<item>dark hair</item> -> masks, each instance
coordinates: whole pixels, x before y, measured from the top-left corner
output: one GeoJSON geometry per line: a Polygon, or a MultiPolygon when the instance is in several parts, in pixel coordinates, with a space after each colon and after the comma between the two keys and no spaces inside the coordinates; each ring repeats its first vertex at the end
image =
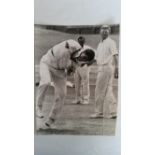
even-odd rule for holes
{"type": "Polygon", "coordinates": [[[79,36],[78,38],[78,42],[81,41],[85,42],[85,38],[83,36],[79,36]]]}
{"type": "MultiPolygon", "coordinates": [[[[84,52],[85,56],[81,57],[79,57],[79,60],[82,61],[92,61],[93,60],[95,56],[95,52],[91,49],[86,49],[84,52]]],[[[82,53],[81,52],[81,54],[82,54],[82,53]]]]}

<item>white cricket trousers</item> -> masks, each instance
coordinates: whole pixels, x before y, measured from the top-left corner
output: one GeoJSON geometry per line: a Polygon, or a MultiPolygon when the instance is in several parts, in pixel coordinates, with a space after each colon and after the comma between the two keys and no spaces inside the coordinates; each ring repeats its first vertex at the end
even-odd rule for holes
{"type": "Polygon", "coordinates": [[[116,113],[117,107],[116,103],[116,99],[113,92],[113,87],[114,71],[114,67],[112,66],[106,65],[102,65],[104,66],[99,66],[97,78],[95,92],[95,112],[98,113],[103,113],[103,115],[107,117],[111,115],[115,115],[116,113]]]}
{"type": "Polygon", "coordinates": [[[75,81],[75,85],[76,99],[78,101],[82,99],[84,101],[90,102],[89,101],[90,94],[89,81],[89,75],[90,67],[89,67],[86,65],[82,67],[78,67],[76,70],[74,77],[75,81]]]}
{"type": "MultiPolygon", "coordinates": [[[[55,89],[54,92],[54,104],[53,102],[52,107],[49,114],[49,119],[55,119],[58,113],[59,114],[61,112],[62,106],[63,106],[66,94],[66,82],[67,78],[66,74],[64,70],[56,70],[50,67],[49,66],[49,65],[43,62],[41,62],[40,65],[40,84],[38,89],[37,98],[37,106],[41,109],[42,109],[44,100],[46,93],[46,92],[48,88],[51,84],[51,80],[52,82],[53,80],[55,89]]],[[[53,97],[52,94],[51,97],[53,97]]]]}

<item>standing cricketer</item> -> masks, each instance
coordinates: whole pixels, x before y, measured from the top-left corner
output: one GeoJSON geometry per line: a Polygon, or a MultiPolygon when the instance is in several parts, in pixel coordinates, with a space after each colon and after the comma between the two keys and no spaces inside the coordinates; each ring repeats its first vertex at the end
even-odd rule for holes
{"type": "Polygon", "coordinates": [[[69,74],[74,71],[75,67],[75,64],[80,65],[80,66],[86,63],[82,61],[86,59],[87,53],[90,54],[91,52],[95,53],[92,51],[88,50],[76,58],[75,58],[78,52],[81,51],[81,47],[78,42],[77,42],[73,40],[66,40],[54,46],[50,49],[48,51],[42,58],[40,62],[40,80],[37,97],[37,106],[36,111],[37,117],[42,118],[44,117],[42,113],[43,104],[47,89],[51,85],[51,81],[55,82],[54,83],[55,92],[54,97],[54,102],[51,109],[48,117],[44,125],[44,127],[51,127],[51,126],[54,122],[58,113],[60,113],[61,110],[64,103],[65,98],[66,94],[66,86],[67,74],[69,74]]]}
{"type": "MultiPolygon", "coordinates": [[[[89,76],[90,68],[86,63],[85,65],[81,67],[77,67],[74,75],[75,83],[75,92],[76,94],[75,101],[72,103],[77,104],[89,104],[90,91],[89,84],[89,76]]],[[[85,45],[85,38],[83,36],[79,36],[81,37],[78,37],[78,42],[81,46],[81,50],[86,49],[92,49],[89,46],[85,45]]]]}
{"type": "Polygon", "coordinates": [[[118,78],[118,52],[117,50],[115,41],[110,38],[109,35],[110,31],[110,27],[107,25],[103,25],[100,30],[101,40],[98,46],[96,54],[96,59],[98,67],[98,72],[96,84],[95,93],[95,112],[92,116],[91,114],[91,118],[116,118],[116,108],[117,110],[116,100],[113,93],[113,81],[114,77],[117,78],[118,78]]]}

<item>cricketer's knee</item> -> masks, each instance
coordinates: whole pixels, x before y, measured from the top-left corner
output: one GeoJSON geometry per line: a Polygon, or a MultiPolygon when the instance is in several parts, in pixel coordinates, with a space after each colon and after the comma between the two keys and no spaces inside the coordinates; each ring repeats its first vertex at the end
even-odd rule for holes
{"type": "Polygon", "coordinates": [[[43,103],[44,97],[45,99],[46,92],[48,88],[50,85],[49,83],[45,83],[47,84],[43,84],[38,87],[37,100],[37,106],[41,109],[42,109],[43,103]]]}

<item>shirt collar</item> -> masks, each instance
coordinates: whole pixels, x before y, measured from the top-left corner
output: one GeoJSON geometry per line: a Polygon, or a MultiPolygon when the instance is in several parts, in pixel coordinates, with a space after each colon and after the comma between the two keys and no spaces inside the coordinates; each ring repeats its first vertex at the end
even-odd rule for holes
{"type": "Polygon", "coordinates": [[[101,42],[102,43],[108,40],[109,39],[109,35],[107,38],[103,40],[101,39],[100,43],[101,42]]]}

